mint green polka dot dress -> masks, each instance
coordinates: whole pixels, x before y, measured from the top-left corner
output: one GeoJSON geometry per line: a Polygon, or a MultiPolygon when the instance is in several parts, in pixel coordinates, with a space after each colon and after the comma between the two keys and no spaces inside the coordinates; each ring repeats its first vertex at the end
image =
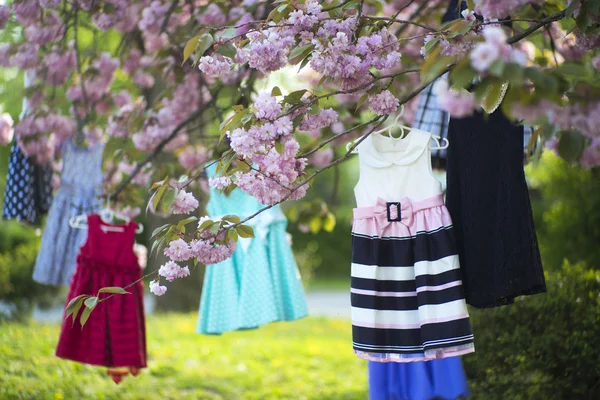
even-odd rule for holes
{"type": "MultiPolygon", "coordinates": [[[[207,266],[201,298],[197,331],[203,334],[220,334],[227,331],[256,328],[267,323],[278,321],[291,321],[307,316],[307,306],[301,280],[291,247],[286,238],[287,220],[278,205],[264,212],[247,223],[254,228],[255,238],[240,240],[232,258],[218,264],[207,266]]],[[[210,198],[207,207],[208,215],[214,218],[229,214],[235,214],[243,218],[265,207],[255,199],[237,188],[228,196],[211,187],[210,198]]],[[[209,168],[209,176],[215,173],[215,168],[209,168]]]]}

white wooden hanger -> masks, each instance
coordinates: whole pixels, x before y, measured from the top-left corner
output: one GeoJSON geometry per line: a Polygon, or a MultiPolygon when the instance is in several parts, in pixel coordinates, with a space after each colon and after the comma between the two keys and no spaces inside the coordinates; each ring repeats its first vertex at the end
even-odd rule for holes
{"type": "MultiPolygon", "coordinates": [[[[402,115],[404,111],[404,105],[402,105],[400,112],[395,118],[393,123],[386,127],[377,131],[376,131],[371,134],[380,134],[382,135],[387,134],[388,137],[395,139],[392,135],[392,131],[396,129],[400,129],[401,133],[398,139],[402,140],[409,134],[412,129],[411,127],[401,124],[400,120],[402,115]]],[[[449,142],[447,138],[442,138],[437,135],[431,135],[431,138],[435,140],[437,146],[430,147],[431,150],[438,150],[447,149],[449,145],[449,142]],[[444,143],[445,140],[445,144],[443,145],[440,143],[444,143]]],[[[356,141],[360,140],[360,138],[353,141],[348,142],[346,146],[346,151],[349,151],[356,141]]],[[[358,152],[358,148],[354,148],[351,153],[356,155],[358,152]]]]}
{"type": "MultiPolygon", "coordinates": [[[[101,209],[98,213],[103,222],[111,225],[115,219],[118,219],[130,223],[130,218],[120,213],[116,213],[110,206],[110,199],[108,199],[105,207],[101,209]]],[[[88,226],[87,221],[88,214],[79,214],[81,215],[74,216],[69,219],[69,225],[74,228],[81,229],[87,229],[88,226]]],[[[106,232],[110,231],[115,232],[124,232],[125,228],[122,226],[116,226],[113,225],[109,226],[103,226],[103,230],[106,232]]],[[[137,234],[142,233],[144,229],[143,224],[138,224],[136,231],[137,234]]]]}

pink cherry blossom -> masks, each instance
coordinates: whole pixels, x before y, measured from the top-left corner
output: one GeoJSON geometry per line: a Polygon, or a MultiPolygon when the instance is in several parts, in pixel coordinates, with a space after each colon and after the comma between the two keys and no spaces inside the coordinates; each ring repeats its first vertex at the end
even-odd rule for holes
{"type": "Polygon", "coordinates": [[[11,142],[13,138],[14,134],[13,125],[13,120],[10,114],[4,113],[0,115],[0,145],[5,145],[11,142]]]}
{"type": "Polygon", "coordinates": [[[487,71],[487,70],[492,64],[495,61],[499,58],[500,54],[499,50],[497,46],[493,44],[488,42],[484,42],[476,45],[469,55],[471,65],[476,71],[481,72],[487,71]]]}
{"type": "Polygon", "coordinates": [[[369,101],[370,109],[374,112],[379,115],[384,115],[391,114],[396,112],[399,105],[399,101],[389,90],[385,90],[381,92],[381,93],[369,96],[369,101]]]}
{"type": "Polygon", "coordinates": [[[183,268],[174,262],[173,261],[169,261],[160,267],[158,271],[159,275],[166,278],[168,282],[173,282],[175,279],[184,277],[189,276],[190,272],[187,266],[183,268]]]}
{"type": "Polygon", "coordinates": [[[217,245],[205,239],[201,239],[197,240],[194,240],[189,244],[193,255],[199,262],[205,265],[210,265],[219,263],[231,257],[237,246],[237,242],[230,241],[225,245],[217,245]]]}
{"type": "Polygon", "coordinates": [[[178,160],[181,166],[187,170],[191,170],[195,168],[203,163],[209,159],[208,152],[206,148],[201,146],[187,146],[178,156],[178,160]]]}
{"type": "Polygon", "coordinates": [[[10,8],[7,6],[0,6],[0,30],[4,29],[7,23],[10,18],[11,13],[10,12],[10,8]]]}
{"type": "Polygon", "coordinates": [[[254,114],[257,119],[274,120],[281,114],[282,110],[282,106],[278,104],[277,99],[266,92],[261,92],[256,98],[254,102],[254,114]]]}
{"type": "Polygon", "coordinates": [[[328,147],[329,148],[322,149],[313,154],[309,159],[310,164],[316,167],[320,168],[324,167],[328,165],[332,162],[334,156],[334,152],[332,148],[328,147]]]}
{"type": "Polygon", "coordinates": [[[299,130],[304,131],[312,131],[319,130],[326,127],[331,125],[337,121],[339,116],[337,112],[331,108],[326,109],[322,110],[317,114],[306,114],[301,121],[299,125],[299,130]]]}
{"type": "Polygon", "coordinates": [[[184,190],[180,190],[177,194],[174,201],[172,205],[172,212],[175,214],[188,214],[195,210],[199,205],[198,200],[194,197],[192,193],[189,193],[184,190]]]}
{"type": "Polygon", "coordinates": [[[183,261],[187,260],[192,257],[192,253],[188,244],[185,240],[181,239],[177,239],[170,242],[168,247],[164,248],[164,254],[168,257],[173,261],[177,262],[179,261],[183,261]]]}
{"type": "Polygon", "coordinates": [[[592,140],[590,144],[583,152],[579,160],[579,164],[584,168],[589,169],[600,166],[600,136],[592,140]]]}
{"type": "Polygon", "coordinates": [[[209,185],[219,190],[222,190],[231,185],[232,182],[230,177],[228,176],[223,176],[219,177],[210,177],[209,180],[209,185]]]}
{"type": "Polygon", "coordinates": [[[462,118],[473,114],[476,107],[475,97],[472,93],[465,91],[456,91],[449,88],[446,80],[438,80],[434,86],[434,90],[438,98],[438,103],[441,109],[445,110],[452,116],[458,118],[462,118]]]}
{"type": "Polygon", "coordinates": [[[154,280],[149,283],[150,292],[157,296],[161,296],[165,294],[167,290],[167,286],[161,286],[158,281],[154,280]]]}

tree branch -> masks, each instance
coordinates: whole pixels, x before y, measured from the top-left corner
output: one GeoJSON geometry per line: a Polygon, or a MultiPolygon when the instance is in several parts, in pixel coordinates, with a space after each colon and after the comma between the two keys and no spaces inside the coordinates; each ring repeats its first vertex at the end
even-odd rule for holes
{"type": "Polygon", "coordinates": [[[508,39],[507,44],[513,44],[521,40],[530,35],[542,27],[556,21],[563,19],[566,15],[566,9],[561,11],[547,17],[532,25],[521,33],[515,35],[508,39]]]}
{"type": "Polygon", "coordinates": [[[393,24],[394,23],[398,23],[418,26],[432,32],[436,31],[437,30],[433,28],[421,23],[413,21],[387,17],[380,17],[364,16],[359,17],[362,19],[377,21],[388,21],[393,24]]]}
{"type": "Polygon", "coordinates": [[[144,167],[147,164],[153,160],[163,149],[167,144],[177,136],[177,134],[191,122],[201,115],[216,99],[213,97],[210,101],[202,105],[197,111],[193,113],[185,120],[175,127],[169,136],[162,140],[152,152],[143,160],[138,163],[133,170],[118,186],[114,191],[107,196],[107,199],[113,199],[117,197],[133,179],[144,167]]]}
{"type": "Polygon", "coordinates": [[[333,6],[328,8],[324,8],[320,11],[325,12],[332,11],[332,10],[343,7],[344,6],[354,0],[345,0],[344,2],[335,6],[333,6]]]}
{"type": "Polygon", "coordinates": [[[173,0],[168,10],[167,11],[164,19],[160,29],[160,33],[164,33],[166,29],[171,16],[178,4],[179,0],[173,0]]]}

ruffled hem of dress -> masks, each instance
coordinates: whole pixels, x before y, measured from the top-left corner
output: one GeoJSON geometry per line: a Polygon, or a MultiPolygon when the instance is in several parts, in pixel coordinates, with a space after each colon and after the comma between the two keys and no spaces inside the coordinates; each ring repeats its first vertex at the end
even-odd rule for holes
{"type": "Polygon", "coordinates": [[[377,362],[395,362],[402,363],[415,362],[430,361],[438,359],[460,356],[471,353],[475,351],[474,344],[470,343],[465,345],[451,347],[440,349],[436,349],[428,350],[423,353],[406,354],[390,353],[380,353],[366,352],[358,350],[354,350],[354,352],[359,358],[370,361],[377,362]]]}

